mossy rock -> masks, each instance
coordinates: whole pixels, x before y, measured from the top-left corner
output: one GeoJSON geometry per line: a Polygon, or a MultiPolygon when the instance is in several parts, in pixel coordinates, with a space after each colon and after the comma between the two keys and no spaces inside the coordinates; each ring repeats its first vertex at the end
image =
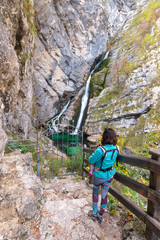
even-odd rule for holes
{"type": "MultiPolygon", "coordinates": [[[[95,97],[99,96],[100,92],[104,89],[106,77],[106,69],[103,70],[92,75],[90,88],[91,96],[91,97],[95,97]]],[[[108,73],[108,70],[107,71],[108,73]]]]}
{"type": "Polygon", "coordinates": [[[93,74],[92,79],[93,84],[99,85],[102,86],[104,84],[105,72],[106,71],[103,71],[93,74]]]}
{"type": "Polygon", "coordinates": [[[131,149],[136,148],[143,146],[145,142],[145,136],[141,134],[137,134],[137,135],[129,139],[128,144],[128,145],[132,147],[133,148],[131,149]]]}
{"type": "Polygon", "coordinates": [[[109,63],[110,58],[108,58],[104,60],[95,71],[96,72],[98,72],[104,69],[105,67],[106,69],[109,63]]]}
{"type": "Polygon", "coordinates": [[[97,106],[103,104],[107,104],[112,102],[112,100],[119,99],[119,94],[120,92],[118,88],[116,87],[118,86],[115,86],[109,89],[108,90],[103,96],[99,98],[97,105],[97,106]]]}

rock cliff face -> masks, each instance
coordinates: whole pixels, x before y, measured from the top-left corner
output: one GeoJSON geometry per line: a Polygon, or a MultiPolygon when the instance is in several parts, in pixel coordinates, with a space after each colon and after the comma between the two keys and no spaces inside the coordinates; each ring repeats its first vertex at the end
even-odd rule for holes
{"type": "Polygon", "coordinates": [[[5,145],[7,141],[7,136],[2,127],[2,118],[4,107],[3,103],[2,102],[0,98],[0,161],[2,156],[3,156],[4,152],[5,145]]]}
{"type": "Polygon", "coordinates": [[[135,7],[134,1],[121,1],[96,1],[92,0],[88,1],[68,1],[47,1],[47,6],[45,1],[35,1],[35,5],[37,22],[37,36],[35,53],[34,58],[34,73],[33,71],[34,88],[38,110],[41,121],[46,121],[60,111],[60,110],[68,100],[72,98],[71,104],[66,114],[70,120],[75,112],[73,110],[77,107],[76,103],[83,90],[81,90],[91,67],[96,57],[102,54],[106,49],[106,43],[110,35],[120,27],[124,21],[131,7],[135,7]],[[126,12],[121,13],[125,8],[126,12]]]}
{"type": "MultiPolygon", "coordinates": [[[[9,112],[21,113],[17,115],[19,119],[19,129],[26,137],[31,130],[32,126],[32,119],[37,113],[41,123],[48,120],[59,112],[70,98],[71,102],[64,116],[62,116],[63,120],[73,118],[76,109],[84,90],[84,85],[92,65],[97,57],[103,54],[106,50],[106,43],[121,27],[129,15],[134,12],[140,1],[132,0],[92,0],[88,1],[80,0],[43,1],[33,0],[35,1],[15,0],[14,3],[7,0],[2,0],[0,4],[0,29],[1,33],[0,42],[0,97],[3,104],[5,114],[9,112]]],[[[16,121],[8,119],[9,124],[12,125],[16,121]]]]}
{"type": "Polygon", "coordinates": [[[32,58],[34,46],[34,40],[35,28],[33,16],[34,16],[33,7],[33,2],[21,1],[17,0],[13,2],[13,1],[2,0],[0,4],[0,70],[0,98],[4,106],[4,113],[13,112],[21,112],[21,119],[23,117],[23,122],[20,128],[23,133],[24,126],[28,124],[27,133],[31,127],[31,115],[33,114],[34,104],[34,96],[32,84],[32,58]]]}
{"type": "MultiPolygon", "coordinates": [[[[159,40],[160,32],[160,3],[151,0],[150,3],[142,10],[133,17],[131,16],[121,31],[113,40],[110,46],[110,54],[109,63],[105,80],[105,88],[98,97],[94,97],[90,102],[87,120],[85,124],[85,129],[88,134],[91,135],[90,140],[96,141],[98,135],[100,135],[105,127],[114,127],[117,131],[119,135],[128,136],[130,145],[137,147],[142,145],[145,142],[158,145],[160,134],[159,101],[160,103],[159,69],[160,59],[159,55],[160,51],[160,44],[159,40]]],[[[101,76],[106,71],[103,69],[93,77],[93,79],[101,76]]]]}
{"type": "Polygon", "coordinates": [[[88,72],[96,57],[102,54],[106,49],[106,42],[109,36],[121,26],[125,19],[129,10],[135,6],[134,1],[116,1],[112,0],[108,1],[97,1],[93,0],[87,1],[53,1],[27,1],[25,0],[21,1],[17,0],[13,3],[7,0],[2,0],[0,4],[1,8],[0,15],[0,29],[1,33],[0,44],[1,69],[0,96],[5,107],[5,112],[23,111],[29,122],[31,116],[36,113],[35,108],[35,102],[37,105],[38,113],[41,120],[44,121],[55,115],[63,106],[68,98],[73,98],[75,102],[82,93],[82,88],[86,79],[88,72]],[[35,41],[36,30],[37,36],[35,41]]]}

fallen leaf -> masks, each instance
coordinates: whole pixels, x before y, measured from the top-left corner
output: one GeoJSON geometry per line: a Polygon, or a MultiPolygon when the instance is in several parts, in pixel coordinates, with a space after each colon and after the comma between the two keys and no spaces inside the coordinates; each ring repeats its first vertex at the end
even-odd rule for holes
{"type": "Polygon", "coordinates": [[[43,211],[44,214],[48,215],[48,212],[47,211],[43,211]]]}
{"type": "Polygon", "coordinates": [[[36,224],[31,224],[30,229],[31,229],[35,228],[36,224]]]}
{"type": "Polygon", "coordinates": [[[35,233],[38,231],[38,227],[37,226],[34,230],[34,234],[35,233]]]}
{"type": "Polygon", "coordinates": [[[80,224],[81,220],[79,218],[75,220],[76,224],[76,225],[80,224]]]}
{"type": "Polygon", "coordinates": [[[112,210],[110,213],[116,216],[117,214],[116,210],[112,210]]]}
{"type": "Polygon", "coordinates": [[[23,221],[19,219],[18,222],[18,224],[23,224],[23,221]]]}
{"type": "Polygon", "coordinates": [[[129,220],[133,219],[133,215],[128,215],[130,214],[126,215],[126,218],[129,220]]]}
{"type": "Polygon", "coordinates": [[[114,234],[113,237],[116,238],[117,236],[118,235],[114,234]]]}
{"type": "Polygon", "coordinates": [[[12,227],[10,230],[11,231],[13,231],[12,227]]]}

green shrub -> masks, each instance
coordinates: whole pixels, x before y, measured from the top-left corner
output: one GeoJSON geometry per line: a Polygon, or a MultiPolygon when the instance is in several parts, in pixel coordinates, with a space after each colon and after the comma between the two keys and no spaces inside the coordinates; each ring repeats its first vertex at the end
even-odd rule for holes
{"type": "Polygon", "coordinates": [[[21,55],[21,61],[25,63],[28,59],[29,57],[29,55],[25,52],[24,51],[21,55]]]}
{"type": "Polygon", "coordinates": [[[67,169],[69,172],[80,171],[82,166],[81,158],[74,157],[68,162],[67,167],[67,169]]]}

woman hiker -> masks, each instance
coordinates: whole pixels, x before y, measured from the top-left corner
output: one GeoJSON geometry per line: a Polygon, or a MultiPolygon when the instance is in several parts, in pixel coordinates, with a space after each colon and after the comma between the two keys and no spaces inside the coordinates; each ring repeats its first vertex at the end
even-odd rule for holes
{"type": "Polygon", "coordinates": [[[108,128],[104,130],[101,143],[103,144],[97,148],[94,153],[90,156],[89,161],[90,164],[94,164],[94,169],[93,173],[94,177],[94,181],[92,198],[93,204],[93,210],[88,211],[88,215],[95,221],[97,220],[100,224],[101,223],[103,214],[107,205],[107,196],[109,188],[113,179],[113,177],[116,171],[112,166],[116,160],[119,149],[117,145],[117,137],[115,132],[112,128],[108,128]],[[99,188],[101,185],[101,201],[100,210],[97,209],[99,193],[99,188]]]}

